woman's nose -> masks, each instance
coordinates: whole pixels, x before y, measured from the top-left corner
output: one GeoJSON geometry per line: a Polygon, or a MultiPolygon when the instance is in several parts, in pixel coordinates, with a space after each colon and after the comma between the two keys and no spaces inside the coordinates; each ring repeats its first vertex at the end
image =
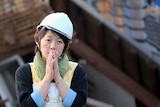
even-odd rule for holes
{"type": "Polygon", "coordinates": [[[52,49],[56,49],[56,43],[54,42],[52,42],[50,48],[52,49]]]}

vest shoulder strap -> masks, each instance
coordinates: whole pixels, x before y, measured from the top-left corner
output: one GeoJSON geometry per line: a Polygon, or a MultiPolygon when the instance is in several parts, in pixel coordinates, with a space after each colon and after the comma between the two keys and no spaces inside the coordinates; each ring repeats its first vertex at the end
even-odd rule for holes
{"type": "Polygon", "coordinates": [[[33,62],[29,63],[29,64],[31,68],[32,78],[33,84],[40,82],[41,80],[38,76],[35,68],[33,62]]]}
{"type": "Polygon", "coordinates": [[[65,74],[63,79],[67,82],[69,86],[70,86],[73,76],[75,70],[78,64],[78,63],[70,61],[69,62],[69,69],[67,73],[65,74]]]}

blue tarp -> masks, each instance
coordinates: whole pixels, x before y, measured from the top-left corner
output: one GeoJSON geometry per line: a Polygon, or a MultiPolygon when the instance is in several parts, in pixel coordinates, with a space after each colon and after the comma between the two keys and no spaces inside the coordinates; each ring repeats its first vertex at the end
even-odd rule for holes
{"type": "Polygon", "coordinates": [[[155,0],[155,6],[160,6],[160,0],[155,0]]]}

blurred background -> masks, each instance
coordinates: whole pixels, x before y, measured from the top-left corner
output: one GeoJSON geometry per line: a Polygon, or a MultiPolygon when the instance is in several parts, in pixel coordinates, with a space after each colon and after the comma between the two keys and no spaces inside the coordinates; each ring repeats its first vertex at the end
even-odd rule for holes
{"type": "Polygon", "coordinates": [[[34,55],[34,49],[35,45],[33,36],[37,26],[44,17],[51,12],[62,11],[68,14],[74,25],[74,29],[73,40],[68,53],[70,60],[79,62],[84,68],[87,75],[89,92],[88,95],[87,103],[84,107],[159,107],[160,103],[160,0],[1,0],[0,3],[0,73],[0,107],[20,107],[16,98],[14,82],[14,77],[17,67],[25,63],[32,62],[34,55]]]}

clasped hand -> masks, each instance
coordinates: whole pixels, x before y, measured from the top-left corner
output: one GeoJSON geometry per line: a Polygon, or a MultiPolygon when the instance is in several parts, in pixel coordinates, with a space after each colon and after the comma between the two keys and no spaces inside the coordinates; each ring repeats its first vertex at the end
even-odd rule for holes
{"type": "Polygon", "coordinates": [[[60,75],[58,65],[58,59],[57,52],[53,50],[49,51],[49,54],[46,60],[46,71],[45,78],[49,80],[51,83],[52,80],[57,81],[58,81],[59,78],[61,78],[60,75]]]}

